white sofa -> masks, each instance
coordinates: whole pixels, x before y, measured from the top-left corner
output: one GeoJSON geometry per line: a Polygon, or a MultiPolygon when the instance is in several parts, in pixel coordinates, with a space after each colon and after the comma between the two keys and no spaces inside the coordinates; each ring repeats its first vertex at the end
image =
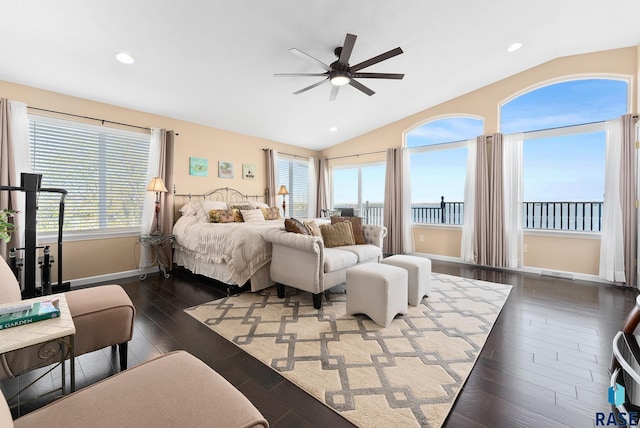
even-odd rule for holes
{"type": "Polygon", "coordinates": [[[265,239],[272,244],[272,255],[270,273],[272,280],[276,282],[278,297],[284,298],[284,285],[313,293],[313,304],[316,309],[320,309],[322,301],[322,295],[324,291],[345,282],[347,269],[358,264],[367,263],[379,263],[382,259],[382,245],[383,239],[386,235],[386,228],[381,226],[363,225],[363,232],[366,244],[329,248],[325,248],[321,237],[288,232],[282,229],[266,231],[265,239]]]}

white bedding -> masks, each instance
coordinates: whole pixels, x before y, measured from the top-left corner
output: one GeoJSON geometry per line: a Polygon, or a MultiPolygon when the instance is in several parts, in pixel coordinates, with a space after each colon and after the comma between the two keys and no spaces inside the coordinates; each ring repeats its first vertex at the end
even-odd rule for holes
{"type": "Polygon", "coordinates": [[[173,228],[174,242],[174,248],[193,257],[197,260],[205,263],[226,265],[226,269],[230,275],[230,284],[243,285],[250,279],[252,275],[271,260],[271,245],[263,239],[263,232],[271,228],[284,228],[284,219],[272,220],[259,223],[210,223],[199,220],[198,216],[183,216],[178,219],[173,228]]]}

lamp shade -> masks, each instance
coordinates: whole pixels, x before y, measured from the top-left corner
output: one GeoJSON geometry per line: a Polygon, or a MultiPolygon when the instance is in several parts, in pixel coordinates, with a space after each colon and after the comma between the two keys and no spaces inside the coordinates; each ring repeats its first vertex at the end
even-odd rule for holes
{"type": "Polygon", "coordinates": [[[280,195],[288,195],[289,193],[285,185],[281,185],[279,190],[277,194],[280,195]]]}
{"type": "Polygon", "coordinates": [[[154,177],[149,184],[147,188],[147,191],[160,192],[168,192],[161,177],[154,177]]]}

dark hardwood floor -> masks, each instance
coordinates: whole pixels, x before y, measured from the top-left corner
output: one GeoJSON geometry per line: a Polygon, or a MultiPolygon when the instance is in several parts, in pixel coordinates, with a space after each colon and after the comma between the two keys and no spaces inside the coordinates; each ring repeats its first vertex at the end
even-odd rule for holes
{"type": "MultiPolygon", "coordinates": [[[[595,412],[610,412],[607,400],[608,376],[612,339],[635,302],[636,290],[595,283],[485,269],[434,260],[432,271],[514,285],[513,289],[479,357],[446,422],[445,427],[595,427],[595,412]]],[[[129,368],[171,350],[184,349],[201,359],[225,377],[249,398],[275,428],[292,427],[343,427],[351,424],[278,374],[184,313],[182,309],[226,296],[226,289],[210,280],[179,270],[169,280],[153,275],[142,281],[135,277],[118,281],[125,289],[137,308],[134,337],[129,346],[129,368]]],[[[76,374],[77,387],[81,388],[111,375],[118,370],[117,356],[110,348],[77,357],[76,374]]],[[[61,382],[57,369],[40,382],[32,392],[22,394],[19,411],[24,414],[53,400],[49,395],[30,402],[23,402],[61,382]]],[[[4,394],[9,395],[42,371],[37,371],[1,383],[4,394]]]]}

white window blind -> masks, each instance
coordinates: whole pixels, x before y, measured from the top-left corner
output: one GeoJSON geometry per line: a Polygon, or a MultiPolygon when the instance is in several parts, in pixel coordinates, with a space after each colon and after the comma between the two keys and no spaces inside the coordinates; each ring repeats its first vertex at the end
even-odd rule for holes
{"type": "MultiPolygon", "coordinates": [[[[66,189],[68,193],[65,203],[64,230],[68,232],[118,232],[139,229],[145,197],[150,138],[147,134],[94,126],[73,122],[30,116],[31,167],[34,173],[42,174],[42,187],[66,189]]],[[[40,192],[38,199],[37,230],[42,233],[56,232],[58,227],[59,195],[40,192]]]]}
{"type": "MultiPolygon", "coordinates": [[[[287,206],[286,213],[287,217],[308,217],[309,193],[309,169],[308,160],[295,158],[284,155],[278,155],[277,171],[278,175],[278,186],[285,185],[290,193],[286,197],[287,206]]],[[[277,197],[278,206],[280,206],[282,196],[277,197]]]]}

